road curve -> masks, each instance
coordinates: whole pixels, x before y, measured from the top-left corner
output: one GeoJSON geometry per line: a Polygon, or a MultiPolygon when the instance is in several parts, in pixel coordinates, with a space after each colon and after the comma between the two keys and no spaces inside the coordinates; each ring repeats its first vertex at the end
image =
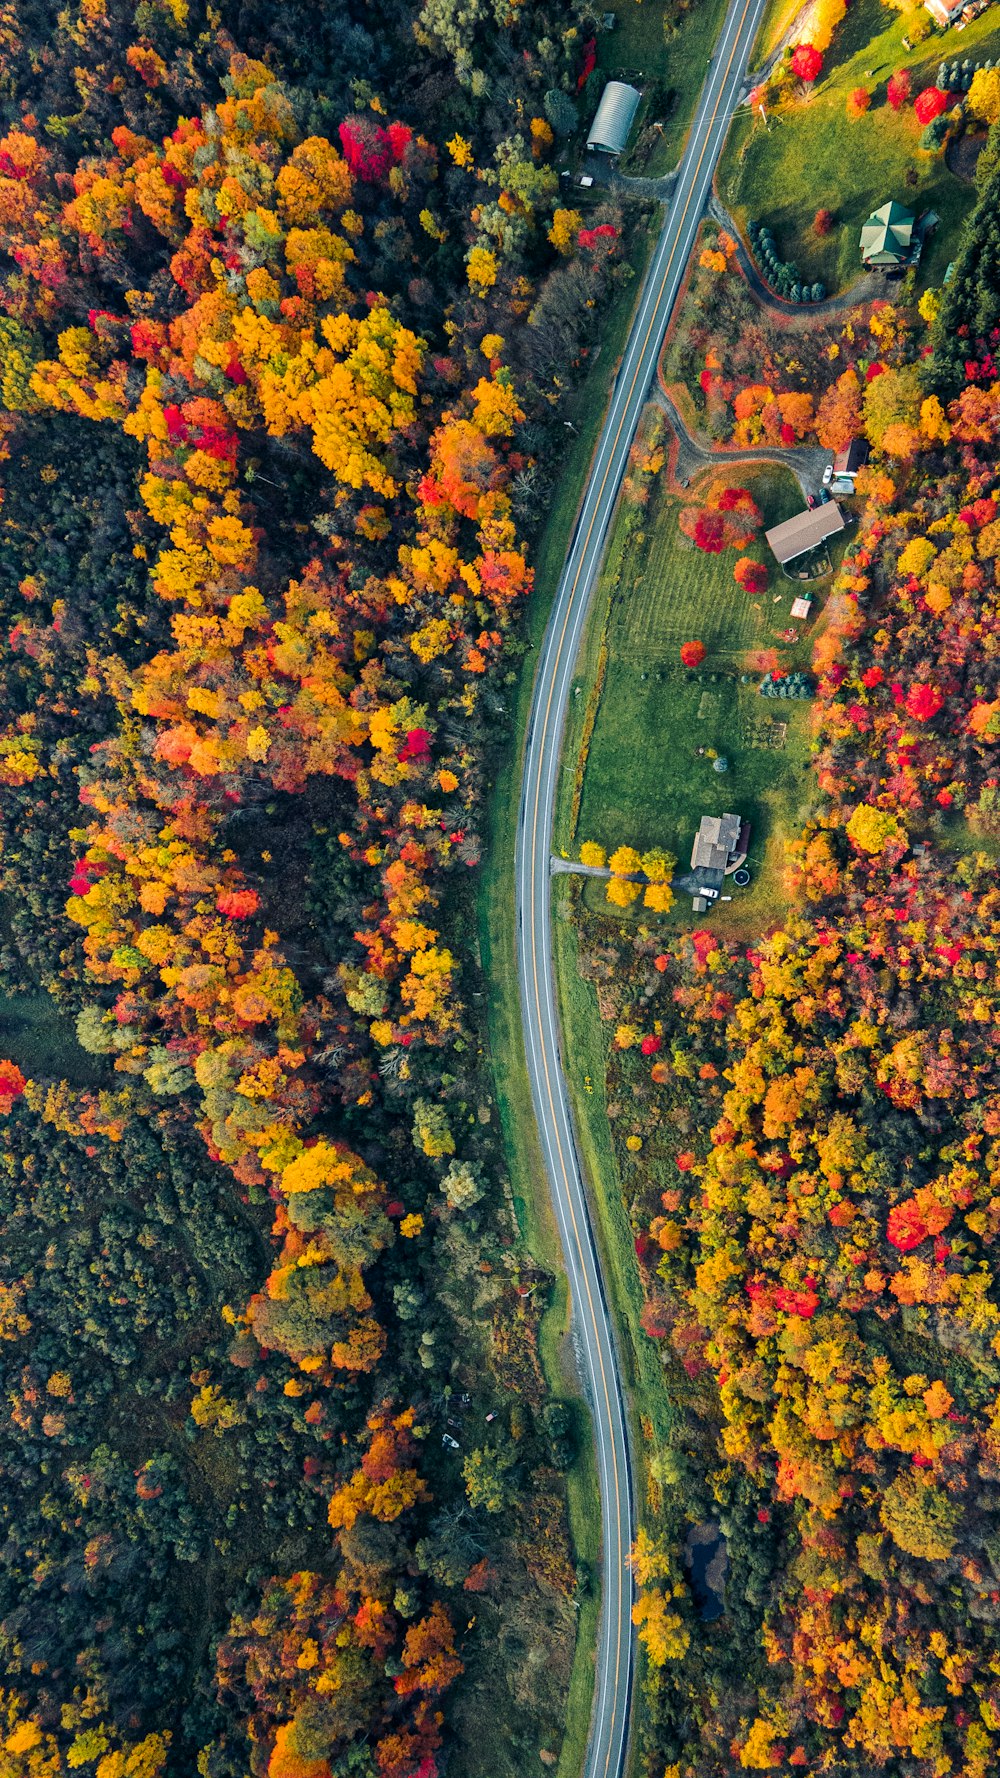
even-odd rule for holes
{"type": "Polygon", "coordinates": [[[528,1071],[552,1199],[560,1233],[594,1425],[602,1515],[602,1600],[594,1704],[583,1778],[622,1778],[628,1744],[634,1651],[631,1621],[632,1585],[628,1561],[634,1522],[633,1482],[626,1417],[615,1339],[598,1258],[562,1068],[550,920],[550,850],[563,727],[575,660],[609,525],[635,432],[732,113],[738,102],[746,65],[766,0],[731,0],[695,117],[670,207],[644,287],[595,455],[579,518],[540,652],[527,737],[515,860],[518,968],[528,1071]]]}

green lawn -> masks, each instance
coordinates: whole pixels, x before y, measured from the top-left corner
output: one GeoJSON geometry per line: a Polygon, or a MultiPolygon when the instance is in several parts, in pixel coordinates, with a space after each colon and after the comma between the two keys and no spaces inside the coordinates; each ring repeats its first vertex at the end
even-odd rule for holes
{"type": "Polygon", "coordinates": [[[726,0],[695,0],[687,11],[678,15],[677,28],[667,40],[664,30],[664,7],[655,0],[617,0],[615,30],[598,32],[598,66],[586,89],[581,110],[588,111],[587,125],[607,78],[621,78],[644,89],[644,98],[631,137],[631,146],[623,164],[623,171],[656,177],[675,168],[680,158],[693,112],[707,72],[708,57],[725,15],[726,0]]]}
{"type": "MultiPolygon", "coordinates": [[[[694,548],[677,528],[681,503],[659,485],[645,516],[646,531],[628,537],[619,521],[577,669],[578,695],[572,696],[556,830],[559,849],[576,855],[582,839],[594,839],[610,850],[619,844],[664,845],[686,866],[700,816],[736,808],[753,822],[752,885],[717,915],[733,930],[769,924],[780,902],[782,842],[809,788],[802,772],[808,756],[810,719],[808,703],[763,699],[753,677],[742,683],[750,652],[775,643],[774,632],[786,627],[796,587],[773,569],[767,590],[753,602],[732,581],[733,552],[711,557],[694,548]],[[698,675],[688,674],[678,662],[679,644],[694,637],[703,640],[710,652],[698,675]],[[603,650],[605,673],[587,747],[587,701],[603,650]],[[726,756],[730,767],[723,776],[700,747],[726,756]],[[574,785],[580,810],[574,825],[574,785]]],[[[801,509],[801,495],[789,471],[766,465],[732,471],[731,480],[750,485],[768,526],[801,509]]],[[[786,666],[806,665],[827,582],[819,581],[814,618],[795,647],[777,645],[786,666]]],[[[679,898],[666,923],[691,924],[690,903],[679,898]]],[[[603,885],[587,887],[587,903],[596,909],[603,904],[603,885]]]]}
{"type": "Polygon", "coordinates": [[[971,188],[952,177],[941,155],[929,156],[918,149],[921,130],[911,105],[897,114],[884,102],[887,77],[904,65],[912,70],[914,93],[933,81],[942,58],[981,59],[1000,55],[1000,35],[992,8],[957,37],[953,31],[933,36],[907,53],[902,47],[906,21],[876,0],[855,0],[828,55],[827,66],[808,101],[778,110],[765,125],[744,113],[735,121],[719,168],[719,191],[742,225],[751,216],[772,226],[781,255],[796,264],[809,281],[823,281],[831,291],[848,287],[861,273],[858,244],[861,227],[873,209],[892,197],[918,212],[932,207],[942,220],[920,264],[920,283],[939,283],[957,244],[959,228],[972,200],[971,188]],[[872,107],[862,118],[850,119],[846,112],[846,96],[859,85],[873,93],[872,107]],[[818,208],[830,208],[837,222],[832,233],[820,241],[812,235],[811,222],[818,208]]]}

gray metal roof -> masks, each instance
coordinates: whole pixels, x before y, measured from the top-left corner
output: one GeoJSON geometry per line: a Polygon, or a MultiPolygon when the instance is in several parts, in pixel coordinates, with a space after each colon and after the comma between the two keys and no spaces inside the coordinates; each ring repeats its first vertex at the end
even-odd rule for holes
{"type": "Polygon", "coordinates": [[[619,156],[624,150],[641,98],[639,91],[627,83],[611,80],[605,87],[588,136],[587,147],[619,156]]]}
{"type": "Polygon", "coordinates": [[[727,813],[720,817],[703,816],[694,841],[691,858],[692,868],[724,873],[730,856],[736,852],[743,826],[740,816],[727,813]]]}
{"type": "Polygon", "coordinates": [[[845,524],[843,513],[835,500],[800,513],[765,532],[766,541],[780,564],[784,564],[815,547],[831,535],[842,530],[845,524]]]}

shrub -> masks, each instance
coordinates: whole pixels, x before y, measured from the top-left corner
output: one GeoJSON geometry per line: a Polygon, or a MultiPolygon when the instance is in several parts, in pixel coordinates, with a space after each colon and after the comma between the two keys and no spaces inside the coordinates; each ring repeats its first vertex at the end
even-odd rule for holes
{"type": "Polygon", "coordinates": [[[820,208],[816,213],[812,226],[814,234],[820,238],[827,236],[833,227],[833,213],[827,208],[820,208]]]}
{"type": "Polygon", "coordinates": [[[935,85],[923,90],[917,97],[914,104],[915,115],[920,123],[925,126],[937,118],[949,107],[949,94],[935,85]]]}
{"type": "Polygon", "coordinates": [[[904,68],[896,72],[889,80],[887,84],[887,100],[893,112],[899,112],[906,104],[909,99],[911,91],[911,79],[909,71],[904,68]]]}
{"type": "Polygon", "coordinates": [[[691,640],[682,644],[680,648],[680,658],[684,666],[691,668],[697,667],[706,658],[706,646],[699,640],[691,640]]]}
{"type": "Polygon", "coordinates": [[[823,57],[819,50],[808,44],[801,44],[795,50],[791,59],[792,72],[805,84],[813,84],[818,77],[823,65],[823,57]]]}

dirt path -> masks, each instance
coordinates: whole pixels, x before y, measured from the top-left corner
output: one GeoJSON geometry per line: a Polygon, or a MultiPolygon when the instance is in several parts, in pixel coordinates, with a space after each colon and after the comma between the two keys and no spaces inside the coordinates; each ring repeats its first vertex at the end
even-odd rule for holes
{"type": "Polygon", "coordinates": [[[675,404],[658,380],[653,389],[653,399],[665,414],[680,446],[674,476],[683,485],[706,468],[718,469],[728,463],[769,461],[779,464],[791,470],[798,481],[804,495],[819,495],[823,471],[830,459],[830,452],[818,446],[779,447],[757,446],[750,448],[727,446],[711,447],[692,435],[675,404]]]}

